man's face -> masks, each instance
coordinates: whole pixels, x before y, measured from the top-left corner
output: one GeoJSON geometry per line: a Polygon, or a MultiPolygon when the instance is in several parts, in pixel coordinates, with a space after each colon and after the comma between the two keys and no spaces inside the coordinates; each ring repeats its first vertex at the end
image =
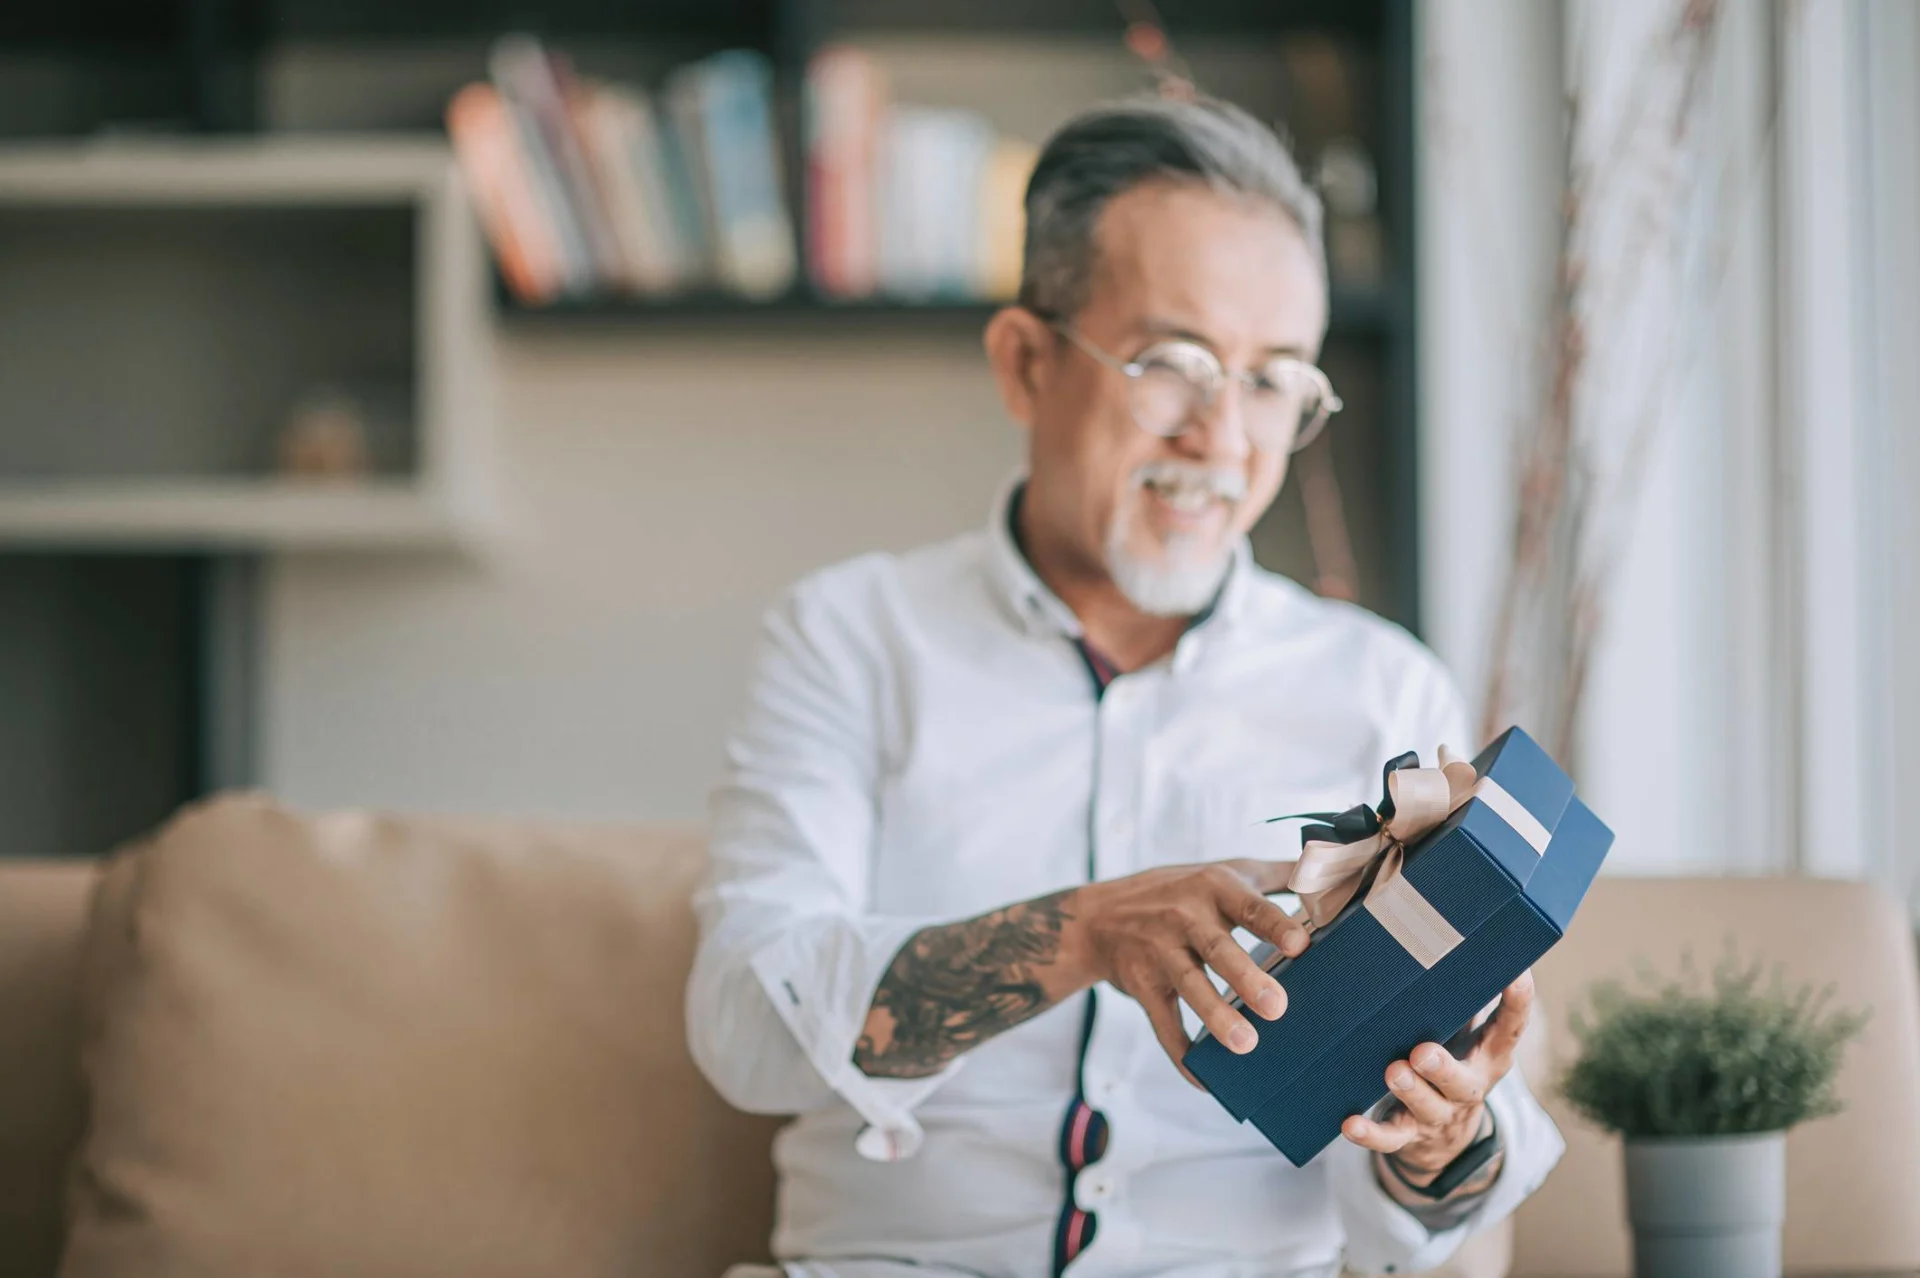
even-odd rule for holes
{"type": "MultiPolygon", "coordinates": [[[[1184,616],[1205,607],[1226,571],[1234,546],[1270,505],[1284,479],[1289,453],[1251,445],[1241,416],[1246,388],[1232,377],[1213,402],[1173,439],[1142,430],[1131,411],[1129,378],[1064,340],[1052,346],[1033,404],[1028,516],[1086,569],[1103,571],[1136,606],[1149,613],[1184,616]]],[[[1072,324],[1084,341],[1125,362],[1169,338],[1191,341],[1211,351],[1230,374],[1259,367],[1277,355],[1314,360],[1325,328],[1327,300],[1321,271],[1301,232],[1275,208],[1193,184],[1153,183],[1126,192],[1109,203],[1096,229],[1097,263],[1088,303],[1072,324]]]]}

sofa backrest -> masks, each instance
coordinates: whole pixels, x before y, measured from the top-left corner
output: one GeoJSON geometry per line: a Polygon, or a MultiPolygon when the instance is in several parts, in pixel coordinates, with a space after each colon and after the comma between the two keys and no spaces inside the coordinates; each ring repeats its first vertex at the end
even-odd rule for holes
{"type": "Polygon", "coordinates": [[[79,1031],[79,964],[86,914],[98,867],[90,861],[0,861],[0,1278],[46,1278],[54,1272],[62,1233],[64,1187],[68,1161],[83,1127],[83,1099],[77,1063],[79,1031]]]}
{"type": "MultiPolygon", "coordinates": [[[[1640,958],[1669,969],[1683,949],[1708,965],[1731,936],[1745,953],[1783,962],[1795,977],[1838,983],[1841,1002],[1871,1005],[1875,1020],[1852,1051],[1841,1083],[1849,1112],[1802,1129],[1790,1143],[1789,1261],[1805,1269],[1920,1268],[1920,1216],[1908,1210],[1920,1170],[1920,1006],[1911,936],[1903,910],[1863,886],[1786,880],[1644,880],[1609,878],[1601,880],[1571,935],[1539,969],[1554,1057],[1564,1064],[1576,1046],[1565,1024],[1570,1008],[1593,979],[1629,975],[1640,958]]],[[[79,1067],[81,948],[98,867],[92,862],[0,862],[0,1278],[47,1278],[57,1264],[68,1166],[84,1126],[79,1067]]],[[[1582,1123],[1555,1097],[1551,1080],[1528,1070],[1570,1142],[1567,1160],[1519,1216],[1517,1273],[1541,1276],[1625,1271],[1618,1144],[1582,1123]]],[[[702,861],[699,840],[674,831],[597,834],[654,862],[660,899],[647,909],[661,961],[657,987],[634,1002],[666,1035],[679,1036],[679,987],[693,942],[684,900],[702,861]]],[[[690,1229],[728,1229],[765,1239],[765,1206],[741,1219],[738,1183],[719,1195],[736,1209],[727,1220],[685,1220],[690,1229]]],[[[741,1177],[764,1188],[769,1172],[761,1144],[739,1155],[741,1177]]],[[[702,1090],[691,1102],[704,1112],[720,1103],[702,1090]]],[[[691,1086],[688,1065],[675,1069],[674,1087],[691,1086]]]]}

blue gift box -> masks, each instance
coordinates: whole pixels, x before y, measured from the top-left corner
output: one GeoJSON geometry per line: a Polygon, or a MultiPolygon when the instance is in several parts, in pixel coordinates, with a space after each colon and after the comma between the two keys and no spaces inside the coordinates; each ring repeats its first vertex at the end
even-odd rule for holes
{"type": "Polygon", "coordinates": [[[1304,1165],[1336,1138],[1346,1117],[1368,1111],[1386,1096],[1385,1069],[1424,1041],[1448,1042],[1562,936],[1613,841],[1612,832],[1575,797],[1571,780],[1530,737],[1513,727],[1472,762],[1482,786],[1438,826],[1406,848],[1394,893],[1361,893],[1315,933],[1307,952],[1289,960],[1270,950],[1259,957],[1289,995],[1286,1014],[1272,1023],[1248,1013],[1261,1038],[1252,1053],[1238,1055],[1204,1032],[1185,1056],[1185,1065],[1239,1121],[1250,1121],[1296,1165],[1304,1165]],[[1403,919],[1410,914],[1446,935],[1444,953],[1407,941],[1403,919]],[[1394,903],[1413,899],[1412,911],[1394,903]]]}

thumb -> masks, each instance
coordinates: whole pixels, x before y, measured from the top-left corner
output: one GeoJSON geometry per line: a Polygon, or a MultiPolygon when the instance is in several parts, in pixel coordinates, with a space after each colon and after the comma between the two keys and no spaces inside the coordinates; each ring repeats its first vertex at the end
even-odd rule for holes
{"type": "Polygon", "coordinates": [[[1291,860],[1271,861],[1247,858],[1229,860],[1224,863],[1245,878],[1264,896],[1290,890],[1290,883],[1296,862],[1291,860]]]}

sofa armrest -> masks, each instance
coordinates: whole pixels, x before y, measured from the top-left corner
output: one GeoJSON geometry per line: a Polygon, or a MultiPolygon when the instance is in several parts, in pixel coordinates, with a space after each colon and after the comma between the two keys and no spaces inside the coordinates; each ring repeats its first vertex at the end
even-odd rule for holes
{"type": "Polygon", "coordinates": [[[77,1057],[80,1017],[78,991],[81,948],[97,865],[89,861],[0,861],[0,1221],[0,1278],[46,1278],[57,1266],[64,1221],[64,1192],[69,1160],[82,1135],[84,1111],[77,1057]]]}

